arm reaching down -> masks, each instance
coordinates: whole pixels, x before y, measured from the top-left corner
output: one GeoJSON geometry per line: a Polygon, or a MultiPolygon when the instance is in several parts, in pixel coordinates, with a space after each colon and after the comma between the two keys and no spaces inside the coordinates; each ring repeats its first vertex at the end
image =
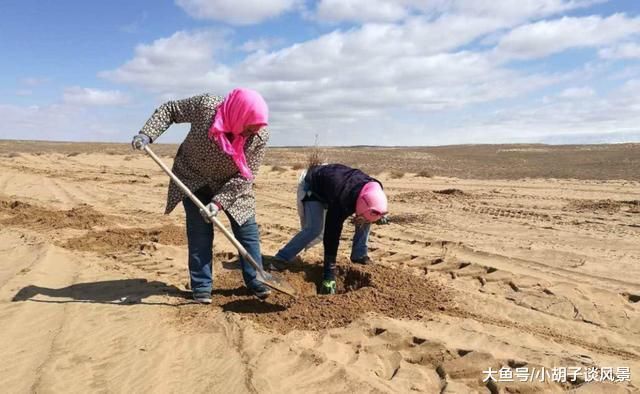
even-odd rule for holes
{"type": "Polygon", "coordinates": [[[340,238],[343,228],[343,224],[345,219],[342,215],[340,211],[330,206],[326,214],[323,243],[324,249],[324,255],[325,261],[331,261],[335,262],[339,245],[340,238]]]}

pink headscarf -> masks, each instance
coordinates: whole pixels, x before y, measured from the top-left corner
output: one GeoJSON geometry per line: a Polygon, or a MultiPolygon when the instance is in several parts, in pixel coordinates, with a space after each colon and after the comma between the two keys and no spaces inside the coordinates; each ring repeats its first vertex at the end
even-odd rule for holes
{"type": "Polygon", "coordinates": [[[209,130],[208,135],[209,139],[215,142],[224,152],[230,156],[238,168],[241,175],[249,180],[253,180],[253,175],[247,164],[244,152],[244,146],[247,138],[241,134],[247,126],[252,125],[266,126],[268,123],[268,108],[266,103],[259,93],[250,89],[238,88],[231,91],[224,100],[218,107],[212,124],[209,130]],[[234,134],[233,142],[229,141],[227,133],[234,134]]]}

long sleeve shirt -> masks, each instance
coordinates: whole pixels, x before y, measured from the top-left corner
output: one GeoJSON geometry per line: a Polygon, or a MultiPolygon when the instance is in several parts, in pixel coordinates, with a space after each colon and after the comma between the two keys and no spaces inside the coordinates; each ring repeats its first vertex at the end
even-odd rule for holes
{"type": "Polygon", "coordinates": [[[344,222],[347,218],[355,213],[357,199],[362,189],[366,183],[374,181],[382,184],[377,180],[359,170],[340,164],[330,164],[310,168],[305,179],[312,193],[309,198],[319,200],[327,206],[323,240],[325,260],[336,258],[344,222]]]}
{"type": "MultiPolygon", "coordinates": [[[[218,105],[223,101],[223,97],[205,94],[181,100],[167,102],[156,109],[140,131],[148,136],[154,141],[166,131],[173,123],[190,123],[191,127],[185,139],[180,146],[176,155],[172,171],[193,193],[203,187],[209,187],[213,193],[213,201],[222,206],[224,210],[230,214],[238,224],[244,224],[246,220],[255,215],[255,196],[253,188],[253,182],[242,177],[231,157],[219,148],[216,143],[209,140],[208,132],[214,118],[218,105]]],[[[245,143],[245,153],[248,165],[255,177],[264,156],[269,133],[264,127],[258,134],[250,136],[245,143]]],[[[185,196],[181,189],[171,181],[168,190],[165,214],[170,213],[185,196]]],[[[210,202],[202,201],[205,205],[210,202]]]]}

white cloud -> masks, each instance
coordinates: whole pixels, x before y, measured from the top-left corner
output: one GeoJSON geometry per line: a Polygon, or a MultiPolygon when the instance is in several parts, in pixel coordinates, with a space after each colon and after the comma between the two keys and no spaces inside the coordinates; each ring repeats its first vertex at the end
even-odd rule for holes
{"type": "Polygon", "coordinates": [[[265,51],[269,50],[274,47],[283,44],[284,40],[277,38],[259,38],[261,39],[249,40],[240,45],[239,49],[245,52],[265,51]]]}
{"type": "Polygon", "coordinates": [[[90,109],[66,104],[58,104],[42,106],[24,106],[0,104],[0,118],[4,119],[0,127],[0,137],[10,139],[33,140],[95,141],[107,141],[122,140],[124,130],[131,130],[131,126],[126,122],[120,123],[111,116],[102,115],[95,112],[95,108],[90,109]]]}
{"type": "Polygon", "coordinates": [[[302,111],[307,116],[324,116],[323,111],[342,112],[353,115],[357,111],[383,110],[391,105],[423,111],[435,110],[515,96],[544,86],[554,81],[557,76],[522,75],[517,72],[496,66],[485,54],[468,51],[449,52],[488,30],[491,23],[487,20],[466,21],[453,16],[441,18],[431,23],[421,19],[412,19],[403,25],[368,25],[345,32],[336,31],[312,40],[269,53],[256,53],[234,68],[234,79],[255,86],[259,86],[275,100],[283,111],[292,112],[302,111]]]}
{"type": "Polygon", "coordinates": [[[35,89],[40,87],[45,84],[49,82],[49,78],[33,77],[26,77],[28,78],[23,78],[18,82],[22,87],[17,89],[15,92],[16,96],[25,97],[33,95],[35,89]]]}
{"type": "Polygon", "coordinates": [[[32,88],[40,86],[50,81],[49,80],[48,78],[34,77],[26,77],[28,78],[24,78],[20,81],[22,85],[32,88]]]}
{"type": "Polygon", "coordinates": [[[191,16],[198,19],[207,19],[219,21],[231,24],[244,25],[259,23],[267,19],[275,17],[294,8],[296,4],[296,0],[176,0],[176,4],[186,11],[191,16]]]}
{"type": "MultiPolygon", "coordinates": [[[[259,51],[253,53],[232,69],[215,61],[216,43],[214,34],[203,32],[178,32],[170,37],[157,40],[149,45],[138,45],[134,58],[117,69],[100,73],[104,77],[112,81],[139,86],[152,92],[169,96],[200,93],[206,91],[223,92],[237,85],[261,85],[276,96],[293,97],[306,89],[332,102],[357,94],[358,90],[377,94],[360,94],[367,99],[352,100],[362,102],[361,106],[405,95],[415,100],[419,106],[433,102],[435,106],[459,105],[448,103],[481,100],[481,96],[500,97],[506,92],[499,89],[490,90],[488,80],[493,76],[505,81],[516,74],[507,70],[492,71],[493,67],[482,54],[463,52],[456,54],[438,53],[454,49],[491,30],[493,22],[489,19],[475,19],[446,16],[432,22],[419,18],[412,18],[402,25],[368,25],[345,32],[335,31],[306,42],[296,44],[273,52],[259,51]],[[452,83],[474,84],[473,77],[478,77],[468,96],[452,99],[453,92],[461,92],[452,83]],[[406,89],[405,85],[416,91],[403,93],[397,89],[406,89]],[[341,92],[348,88],[348,96],[341,92]],[[442,91],[442,97],[433,98],[442,91]]],[[[515,87],[514,93],[529,88],[527,83],[524,88],[515,87]]],[[[294,98],[294,106],[301,106],[300,100],[294,98]]],[[[309,97],[307,103],[314,102],[313,97],[309,97]]],[[[504,81],[503,86],[514,85],[504,81]]]]}
{"type": "Polygon", "coordinates": [[[224,42],[225,32],[214,32],[210,31],[188,32],[180,31],[167,38],[158,39],[149,45],[141,44],[136,47],[134,58],[115,70],[100,72],[99,76],[115,82],[123,83],[138,86],[155,93],[171,96],[201,93],[213,89],[228,88],[229,84],[228,80],[230,71],[226,66],[216,62],[214,58],[215,52],[224,48],[224,42]]]}
{"type": "Polygon", "coordinates": [[[588,87],[571,87],[573,88],[568,88],[562,91],[558,96],[565,99],[582,99],[591,97],[595,96],[595,92],[592,88],[588,87]]]}
{"type": "Polygon", "coordinates": [[[635,100],[640,103],[640,99],[637,94],[640,89],[640,79],[630,79],[623,84],[618,93],[620,93],[626,98],[630,100],[635,100]]]}
{"type": "Polygon", "coordinates": [[[295,44],[277,51],[253,55],[247,58],[243,64],[249,74],[260,75],[261,78],[281,78],[287,80],[304,79],[337,75],[349,70],[367,68],[374,73],[384,71],[385,66],[376,64],[377,60],[386,61],[389,69],[393,70],[396,62],[412,57],[442,54],[455,49],[492,30],[494,21],[490,19],[444,16],[435,21],[431,22],[423,18],[411,18],[403,24],[367,24],[359,28],[349,30],[345,32],[335,31],[305,42],[295,44]]]}
{"type": "Polygon", "coordinates": [[[517,1],[509,0],[495,0],[489,1],[467,0],[437,0],[426,2],[418,0],[413,2],[425,11],[436,11],[466,15],[485,16],[491,16],[503,20],[513,22],[519,22],[528,19],[549,16],[576,9],[589,7],[595,4],[605,2],[608,0],[521,0],[517,1]]]}
{"type": "MultiPolygon", "coordinates": [[[[112,80],[137,86],[167,98],[207,92],[223,95],[234,86],[250,86],[262,92],[272,109],[274,127],[281,129],[291,128],[297,131],[289,136],[293,141],[284,140],[285,134],[274,134],[274,143],[302,143],[320,129],[324,132],[353,129],[353,124],[363,124],[363,119],[392,119],[401,111],[407,111],[414,117],[425,117],[438,111],[457,109],[469,105],[516,97],[556,82],[562,77],[557,75],[525,74],[498,66],[484,53],[456,50],[461,46],[491,31],[496,23],[491,18],[444,15],[433,21],[418,17],[409,18],[402,24],[370,24],[346,31],[334,31],[312,40],[295,44],[272,52],[256,51],[231,68],[215,62],[215,44],[196,33],[179,32],[168,38],[157,40],[149,45],[139,45],[134,58],[118,69],[100,74],[112,80]]],[[[357,143],[354,131],[344,143],[357,143]]]]}
{"type": "Polygon", "coordinates": [[[315,12],[318,19],[337,21],[373,22],[389,22],[401,20],[413,14],[427,14],[430,18],[445,15],[455,15],[474,18],[482,17],[500,21],[500,25],[510,26],[528,19],[548,16],[580,8],[584,8],[608,0],[497,0],[489,1],[467,0],[369,0],[319,0],[315,12]]]}
{"type": "Polygon", "coordinates": [[[120,26],[119,29],[121,32],[128,33],[130,34],[139,33],[140,30],[142,26],[146,21],[148,17],[148,14],[145,10],[137,19],[127,24],[120,26]]]}
{"type": "MultiPolygon", "coordinates": [[[[163,99],[180,97],[207,92],[223,95],[236,86],[252,86],[264,95],[271,109],[273,144],[311,144],[317,132],[323,144],[354,144],[371,143],[397,145],[513,141],[529,138],[542,138],[550,132],[582,133],[592,131],[590,121],[602,132],[617,132],[624,130],[638,118],[630,109],[636,104],[611,97],[599,98],[588,82],[609,71],[610,62],[576,64],[576,69],[556,74],[540,63],[529,69],[513,69],[504,60],[542,57],[574,47],[612,45],[635,34],[640,27],[640,19],[618,14],[606,18],[598,16],[546,20],[514,27],[532,20],[590,5],[594,1],[565,1],[559,0],[478,2],[469,0],[422,2],[410,0],[378,1],[381,5],[390,4],[404,7],[407,13],[390,11],[381,16],[368,15],[363,11],[360,20],[396,21],[392,23],[368,23],[345,30],[337,30],[275,50],[272,39],[254,39],[237,46],[249,54],[231,66],[221,61],[220,54],[228,37],[224,32],[181,32],[137,47],[133,58],[118,68],[99,74],[110,80],[142,88],[163,99]],[[530,94],[560,82],[575,85],[535,104],[530,94]],[[474,44],[480,40],[484,42],[480,48],[474,44]],[[613,108],[613,102],[626,108],[613,108]],[[510,104],[515,111],[503,108],[510,104]],[[621,117],[616,120],[608,111],[621,117]]],[[[332,3],[326,0],[318,4],[318,15],[332,20],[358,19],[350,16],[350,7],[361,3],[332,3]]]]}
{"type": "Polygon", "coordinates": [[[378,0],[322,0],[318,3],[316,12],[318,19],[332,21],[342,21],[379,22],[390,22],[400,20],[406,17],[409,13],[409,7],[400,1],[378,0]]]}
{"type": "Polygon", "coordinates": [[[75,87],[69,87],[64,90],[63,97],[63,101],[68,104],[95,106],[113,106],[127,104],[130,100],[126,94],[116,90],[102,90],[89,88],[75,87]]]}
{"type": "Polygon", "coordinates": [[[553,97],[538,105],[527,104],[474,117],[460,126],[460,130],[464,130],[477,136],[472,142],[553,142],[558,143],[607,141],[608,138],[613,138],[611,142],[637,140],[640,130],[637,125],[640,124],[640,98],[635,93],[640,87],[640,80],[631,80],[619,88],[612,91],[605,97],[598,97],[594,95],[585,95],[579,100],[568,100],[561,95],[553,97]]]}
{"type": "Polygon", "coordinates": [[[531,59],[544,57],[570,48],[599,46],[610,44],[640,32],[640,18],[630,18],[623,14],[615,14],[605,18],[599,16],[577,17],[565,17],[555,20],[538,22],[518,27],[505,35],[500,41],[496,49],[498,56],[508,59],[531,59]]]}
{"type": "Polygon", "coordinates": [[[599,51],[599,56],[604,59],[640,59],[640,45],[632,42],[627,42],[614,47],[604,48],[599,51]]]}

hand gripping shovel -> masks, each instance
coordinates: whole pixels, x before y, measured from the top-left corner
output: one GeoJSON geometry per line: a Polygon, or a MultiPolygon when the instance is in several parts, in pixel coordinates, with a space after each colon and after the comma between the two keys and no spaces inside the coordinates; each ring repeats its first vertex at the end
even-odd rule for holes
{"type": "MultiPolygon", "coordinates": [[[[220,222],[216,217],[210,214],[209,219],[227,238],[237,249],[240,254],[251,264],[256,271],[256,278],[267,286],[275,290],[291,296],[295,298],[295,290],[285,281],[265,272],[256,262],[246,250],[235,238],[220,222]]],[[[176,185],[178,185],[187,196],[204,212],[208,212],[204,205],[155,154],[148,145],[144,145],[144,150],[170,177],[176,185]]]]}

